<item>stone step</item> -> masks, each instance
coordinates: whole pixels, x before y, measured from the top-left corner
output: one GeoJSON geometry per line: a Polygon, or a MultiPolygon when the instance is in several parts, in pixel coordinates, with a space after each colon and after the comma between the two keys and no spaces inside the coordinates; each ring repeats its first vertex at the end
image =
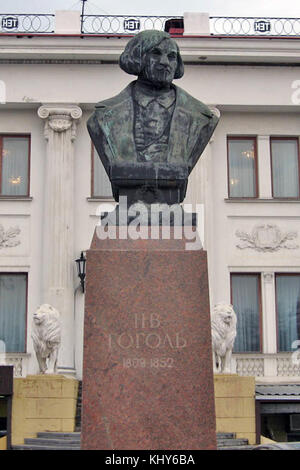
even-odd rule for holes
{"type": "Polygon", "coordinates": [[[58,447],[65,446],[75,447],[79,448],[80,446],[80,441],[78,440],[66,439],[43,438],[25,438],[24,440],[24,444],[27,445],[40,445],[44,446],[45,445],[50,446],[54,446],[58,447]]]}
{"type": "Polygon", "coordinates": [[[81,432],[72,432],[68,433],[58,432],[38,432],[37,434],[37,438],[41,438],[56,439],[68,440],[68,439],[80,441],[81,432]]]}
{"type": "Polygon", "coordinates": [[[217,440],[218,447],[235,446],[235,447],[240,446],[244,446],[249,444],[247,443],[249,443],[247,439],[239,438],[234,439],[230,438],[232,439],[218,439],[218,442],[217,440]]]}
{"type": "Polygon", "coordinates": [[[254,445],[237,445],[239,446],[231,445],[233,446],[227,445],[229,446],[219,447],[218,446],[217,450],[222,450],[220,451],[227,450],[239,450],[237,451],[244,450],[254,450],[258,447],[254,445]]]}
{"type": "Polygon", "coordinates": [[[232,439],[236,437],[236,433],[228,432],[221,432],[217,433],[217,440],[222,439],[232,439]]]}
{"type": "Polygon", "coordinates": [[[20,445],[13,445],[11,450],[80,450],[80,438],[81,432],[62,433],[64,432],[38,432],[36,438],[24,438],[24,444],[20,445]]]}
{"type": "Polygon", "coordinates": [[[32,445],[34,444],[14,445],[12,446],[12,450],[61,450],[80,450],[80,447],[70,446],[67,443],[63,446],[54,446],[47,444],[49,445],[32,445]]]}

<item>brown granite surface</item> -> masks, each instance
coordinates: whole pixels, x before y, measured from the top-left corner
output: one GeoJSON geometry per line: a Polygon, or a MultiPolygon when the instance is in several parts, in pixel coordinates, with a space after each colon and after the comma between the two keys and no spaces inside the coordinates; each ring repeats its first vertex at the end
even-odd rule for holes
{"type": "Polygon", "coordinates": [[[84,333],[83,394],[82,423],[82,449],[131,450],[175,450],[216,449],[214,397],[206,251],[186,251],[184,240],[99,240],[95,235],[91,248],[87,253],[86,299],[84,333]]]}

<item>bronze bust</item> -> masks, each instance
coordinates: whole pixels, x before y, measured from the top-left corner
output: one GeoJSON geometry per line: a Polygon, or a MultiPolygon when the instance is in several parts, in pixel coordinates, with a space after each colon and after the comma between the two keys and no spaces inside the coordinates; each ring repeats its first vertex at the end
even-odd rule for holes
{"type": "Polygon", "coordinates": [[[218,122],[219,117],[204,104],[191,96],[186,92],[172,83],[174,79],[183,77],[184,67],[178,46],[168,33],[154,30],[147,30],[138,34],[129,41],[119,60],[120,67],[126,72],[138,76],[137,80],[132,82],[118,95],[96,104],[95,111],[88,121],[88,130],[111,182],[114,197],[117,202],[120,196],[126,195],[130,204],[139,201],[149,204],[156,203],[179,204],[185,197],[189,174],[197,162],[210,139],[218,122]]]}

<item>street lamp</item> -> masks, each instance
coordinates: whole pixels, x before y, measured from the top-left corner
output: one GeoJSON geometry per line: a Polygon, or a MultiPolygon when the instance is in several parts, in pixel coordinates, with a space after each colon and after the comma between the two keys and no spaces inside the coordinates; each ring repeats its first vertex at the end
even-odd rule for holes
{"type": "Polygon", "coordinates": [[[78,276],[80,279],[81,286],[83,294],[85,291],[85,278],[86,274],[85,270],[86,264],[86,259],[83,252],[81,252],[80,258],[79,258],[75,260],[77,267],[78,276]]]}

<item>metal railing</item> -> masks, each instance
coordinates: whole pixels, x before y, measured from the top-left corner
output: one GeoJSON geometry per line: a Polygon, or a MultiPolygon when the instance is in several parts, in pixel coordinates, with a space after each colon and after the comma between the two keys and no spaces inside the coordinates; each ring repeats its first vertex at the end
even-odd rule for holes
{"type": "Polygon", "coordinates": [[[82,15],[81,28],[81,32],[84,34],[112,35],[110,34],[122,35],[135,34],[143,30],[152,29],[165,30],[166,22],[169,20],[175,20],[183,21],[183,17],[165,16],[129,16],[87,15],[82,15]]]}
{"type": "MultiPolygon", "coordinates": [[[[182,33],[184,18],[181,16],[136,16],[132,15],[128,16],[122,15],[118,16],[114,15],[87,15],[83,14],[81,17],[81,31],[77,31],[80,34],[97,35],[131,35],[143,30],[148,29],[169,30],[169,28],[178,28],[178,33],[182,33]]],[[[258,17],[220,17],[214,16],[209,18],[210,32],[210,36],[289,36],[300,37],[300,18],[276,18],[272,17],[268,18],[258,17]]],[[[0,14],[0,34],[7,33],[36,34],[51,33],[55,32],[55,14],[13,14],[0,14]]]]}
{"type": "Polygon", "coordinates": [[[55,14],[11,14],[0,14],[0,33],[31,33],[35,34],[46,33],[54,33],[54,26],[55,14]]]}
{"type": "Polygon", "coordinates": [[[273,18],[251,17],[210,17],[210,27],[211,35],[238,36],[300,36],[300,18],[273,18]]]}

